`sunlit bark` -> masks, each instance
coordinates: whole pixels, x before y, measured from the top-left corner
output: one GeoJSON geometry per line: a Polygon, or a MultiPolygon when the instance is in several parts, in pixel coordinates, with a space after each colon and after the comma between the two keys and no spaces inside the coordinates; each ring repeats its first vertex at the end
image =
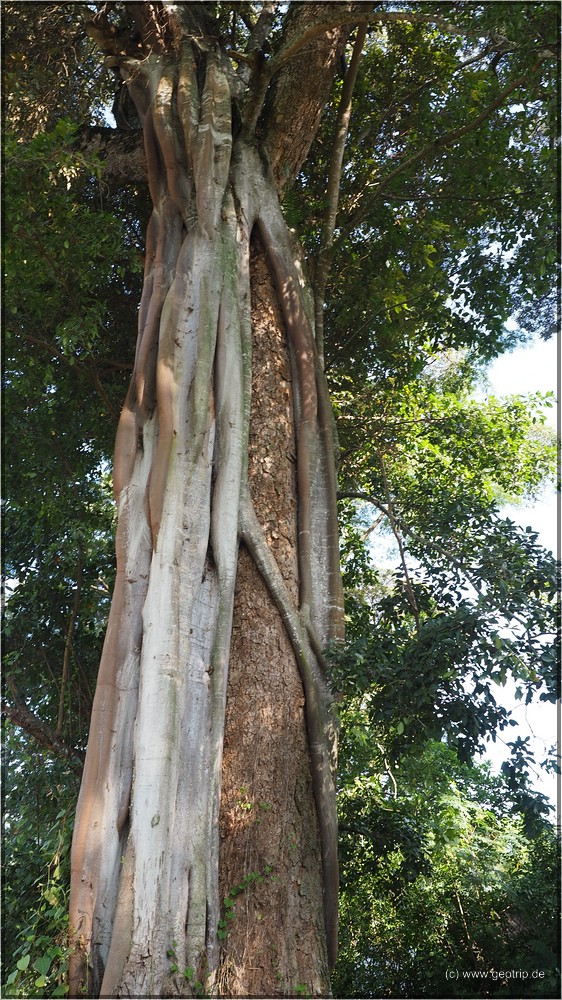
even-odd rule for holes
{"type": "MultiPolygon", "coordinates": [[[[279,903],[275,856],[266,867],[287,939],[283,952],[252,980],[252,988],[269,995],[294,990],[298,982],[325,996],[337,946],[337,832],[332,760],[335,741],[322,650],[341,635],[343,616],[337,540],[335,476],[330,408],[313,338],[313,307],[279,205],[274,177],[245,133],[232,130],[232,69],[218,51],[200,49],[184,35],[179,17],[172,56],[157,38],[146,58],[118,60],[143,122],[146,160],[153,211],[147,235],[146,265],[134,372],[117,431],[114,468],[115,497],[118,505],[117,578],[97,688],[72,850],[71,925],[75,946],[71,968],[71,995],[133,996],[192,995],[199,979],[218,995],[242,995],[249,983],[241,971],[244,918],[240,915],[237,951],[218,932],[225,918],[221,901],[232,873],[249,873],[239,862],[243,841],[228,838],[221,803],[223,749],[237,577],[239,608],[252,606],[252,586],[270,616],[269,641],[276,632],[280,676],[296,677],[303,696],[295,705],[295,723],[304,735],[294,782],[308,802],[308,845],[299,853],[301,878],[291,861],[291,893],[300,900],[300,925],[289,926],[290,892],[279,903]],[[296,513],[293,580],[279,562],[269,526],[260,519],[260,491],[249,472],[252,389],[252,245],[267,271],[289,362],[291,389],[289,440],[296,453],[292,497],[296,513]],[[309,934],[302,908],[304,895],[314,954],[304,954],[297,937],[309,934]],[[316,890],[303,890],[317,855],[316,890]],[[221,859],[220,831],[229,860],[221,859]]],[[[263,696],[274,715],[276,694],[258,689],[238,641],[233,668],[237,685],[247,675],[248,707],[263,696]]],[[[225,785],[232,800],[236,783],[225,770],[225,785]]],[[[243,699],[232,696],[232,705],[243,711],[243,699]]],[[[237,755],[239,773],[248,765],[237,755]]]]}

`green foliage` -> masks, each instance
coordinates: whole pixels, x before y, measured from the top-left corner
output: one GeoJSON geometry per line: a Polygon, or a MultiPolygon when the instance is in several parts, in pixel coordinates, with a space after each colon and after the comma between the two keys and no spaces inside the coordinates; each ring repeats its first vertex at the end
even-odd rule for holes
{"type": "Polygon", "coordinates": [[[509,793],[502,779],[491,776],[487,768],[461,765],[453,752],[440,743],[428,743],[421,753],[410,754],[394,772],[382,762],[376,749],[368,765],[365,747],[359,740],[357,764],[346,775],[340,798],[342,880],[341,951],[334,978],[335,997],[408,997],[557,996],[559,987],[557,914],[558,902],[559,847],[553,830],[546,824],[534,840],[525,834],[521,818],[510,814],[509,793]],[[508,969],[528,974],[524,982],[499,977],[508,969]]]}
{"type": "Polygon", "coordinates": [[[44,757],[24,735],[6,722],[3,728],[2,782],[4,795],[3,882],[3,953],[5,957],[5,976],[2,996],[8,997],[67,996],[66,976],[68,957],[67,947],[69,862],[74,802],[78,789],[78,778],[64,765],[44,757]]]}
{"type": "MultiPolygon", "coordinates": [[[[531,334],[551,335],[557,323],[553,289],[557,286],[556,206],[557,74],[553,57],[536,67],[538,53],[558,37],[558,17],[551,4],[509,4],[514,16],[506,19],[504,4],[469,5],[413,3],[413,21],[398,20],[372,28],[360,68],[340,193],[340,206],[325,321],[328,371],[356,376],[367,371],[376,379],[395,378],[395,386],[424,367],[424,352],[466,347],[487,360],[531,334]],[[510,38],[498,62],[493,43],[484,43],[488,34],[510,38]],[[516,314],[520,328],[514,331],[504,324],[516,314]],[[522,81],[503,102],[500,95],[518,81],[522,81]],[[432,11],[440,23],[427,24],[432,11]],[[444,22],[459,28],[439,30],[444,22]],[[462,132],[452,143],[446,138],[462,132]]],[[[298,221],[314,273],[335,114],[333,107],[325,117],[306,170],[291,197],[291,217],[298,221]]]]}
{"type": "MultiPolygon", "coordinates": [[[[520,701],[555,699],[558,661],[548,639],[553,629],[558,581],[553,557],[499,512],[501,503],[534,499],[554,472],[554,444],[544,424],[545,397],[480,398],[484,363],[527,337],[551,334],[556,270],[558,75],[555,58],[539,56],[558,43],[558,15],[553,3],[407,4],[411,17],[372,24],[356,87],[325,312],[326,358],[341,444],[342,548],[348,622],[348,644],[332,656],[333,683],[341,693],[340,791],[342,876],[342,952],[333,983],[341,996],[518,996],[521,983],[487,979],[485,987],[447,978],[447,970],[544,969],[544,980],[526,983],[526,996],[558,996],[555,966],[558,850],[543,800],[531,789],[529,744],[517,735],[500,779],[468,764],[487,740],[512,731],[498,693],[512,679],[520,701]],[[395,567],[379,568],[372,548],[391,541],[395,567]]],[[[115,87],[83,29],[83,4],[5,4],[4,15],[5,156],[4,335],[5,698],[12,705],[21,703],[72,750],[83,749],[114,574],[110,462],[116,421],[131,368],[148,198],[144,190],[109,188],[100,162],[80,152],[79,131],[71,122],[99,121],[115,87]]],[[[4,738],[4,995],[63,997],[69,842],[77,778],[67,761],[6,720],[4,738]]],[[[286,199],[286,217],[303,244],[312,280],[317,266],[339,81],[304,170],[286,199]]],[[[207,3],[205,8],[212,36],[243,51],[256,4],[207,3]]],[[[252,872],[225,898],[218,939],[225,940],[238,896],[269,873],[252,872]]],[[[204,994],[195,969],[178,969],[173,945],[168,956],[194,992],[204,994]]],[[[128,19],[130,5],[115,4],[108,16],[128,19]]],[[[274,44],[284,14],[280,6],[269,43],[274,44]]],[[[383,3],[382,15],[405,9],[383,3]]]]}
{"type": "Polygon", "coordinates": [[[57,876],[45,883],[45,871],[56,853],[63,812],[66,844],[78,789],[76,772],[68,763],[86,743],[93,694],[114,576],[114,511],[109,465],[117,413],[123,397],[135,330],[135,307],[140,277],[134,225],[126,235],[118,212],[105,210],[112,200],[99,181],[99,164],[86,159],[73,148],[74,128],[62,121],[50,134],[40,133],[27,143],[5,136],[5,175],[7,236],[4,246],[4,286],[3,443],[5,455],[3,493],[4,538],[3,693],[7,703],[32,723],[27,734],[6,722],[4,736],[5,845],[4,934],[5,975],[15,977],[4,987],[16,995],[45,995],[35,981],[45,977],[44,989],[63,988],[67,863],[51,865],[57,876]],[[56,754],[67,747],[70,757],[56,754]]]}
{"type": "Polygon", "coordinates": [[[273,870],[271,866],[267,866],[263,872],[252,871],[247,874],[240,884],[231,887],[223,902],[224,912],[224,916],[218,922],[217,936],[219,941],[224,941],[228,935],[228,921],[232,921],[235,917],[235,904],[238,897],[249,889],[253,884],[260,884],[264,882],[265,878],[271,876],[273,870]]]}
{"type": "Polygon", "coordinates": [[[23,3],[6,0],[2,8],[3,64],[2,68],[4,127],[16,130],[18,135],[26,139],[55,127],[63,109],[65,115],[77,122],[103,120],[103,109],[113,90],[112,82],[100,63],[98,51],[84,30],[85,5],[73,3],[23,3]]]}
{"type": "Polygon", "coordinates": [[[28,344],[48,350],[71,366],[86,366],[99,348],[111,325],[114,335],[124,311],[122,307],[116,316],[113,308],[123,296],[126,302],[139,287],[133,273],[140,270],[134,231],[126,236],[122,222],[115,215],[111,201],[104,210],[104,191],[101,179],[102,164],[76,151],[76,127],[63,119],[51,133],[41,133],[25,144],[8,134],[5,138],[5,191],[10,238],[5,246],[4,275],[7,313],[6,324],[8,358],[22,336],[28,344]]]}
{"type": "MultiPolygon", "coordinates": [[[[200,980],[196,978],[196,971],[193,967],[189,966],[184,968],[182,974],[183,978],[190,986],[193,996],[202,998],[208,996],[205,990],[204,983],[200,980]]],[[[178,963],[176,951],[177,941],[172,941],[172,946],[166,950],[167,957],[171,959],[170,972],[173,976],[180,971],[178,963]]]]}
{"type": "MultiPolygon", "coordinates": [[[[343,453],[341,467],[344,531],[342,552],[348,615],[348,644],[334,656],[333,672],[335,687],[349,695],[366,695],[365,711],[373,725],[385,727],[386,753],[397,760],[406,749],[426,739],[446,739],[467,760],[513,721],[498,701],[498,689],[513,679],[519,699],[556,700],[558,685],[555,634],[557,607],[557,566],[552,554],[541,548],[531,527],[523,530],[500,514],[499,503],[534,497],[554,471],[555,453],[552,436],[544,431],[544,405],[551,401],[540,396],[475,399],[475,371],[465,356],[428,357],[425,371],[396,389],[392,378],[385,387],[368,380],[363,388],[342,379],[335,395],[343,453]],[[375,569],[380,546],[391,538],[394,544],[395,569],[375,569]]],[[[512,778],[525,786],[532,757],[514,749],[512,778]]],[[[531,813],[537,804],[524,792],[531,813]]]]}
{"type": "MultiPolygon", "coordinates": [[[[553,557],[538,546],[531,528],[524,531],[500,516],[496,499],[532,495],[552,465],[551,441],[534,429],[542,427],[541,399],[475,402],[471,366],[463,359],[436,358],[427,371],[439,371],[406,383],[399,394],[369,384],[363,393],[337,395],[343,451],[342,471],[348,492],[362,495],[362,502],[345,500],[344,561],[349,644],[333,660],[335,684],[346,697],[341,705],[340,792],[343,873],[342,952],[335,978],[336,996],[493,996],[495,980],[469,988],[461,973],[504,969],[541,970],[545,978],[525,985],[525,995],[556,996],[557,986],[555,919],[558,851],[553,832],[544,821],[549,806],[531,787],[528,768],[535,763],[526,741],[516,738],[502,778],[491,781],[484,772],[458,763],[471,758],[490,734],[494,737],[513,721],[497,702],[497,685],[515,677],[521,699],[556,697],[556,648],[546,645],[556,621],[557,568],[553,557]],[[365,542],[385,538],[384,531],[403,547],[395,553],[397,569],[376,569],[378,549],[367,552],[365,542]],[[528,900],[528,889],[535,879],[544,917],[540,934],[529,936],[537,900],[528,900]],[[460,981],[446,979],[451,970],[460,973],[460,981]],[[550,861],[541,868],[542,850],[550,861]]],[[[520,996],[521,983],[495,979],[503,995],[520,996]]]]}

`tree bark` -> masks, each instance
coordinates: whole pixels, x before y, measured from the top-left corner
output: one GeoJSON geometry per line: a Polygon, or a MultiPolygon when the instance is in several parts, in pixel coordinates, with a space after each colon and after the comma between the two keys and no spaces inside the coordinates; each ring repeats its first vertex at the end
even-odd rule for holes
{"type": "MultiPolygon", "coordinates": [[[[334,728],[322,650],[342,633],[343,611],[339,567],[332,426],[325,384],[314,345],[312,301],[280,208],[276,186],[297,169],[315,130],[337,51],[337,38],[318,50],[323,77],[314,114],[308,98],[309,135],[289,162],[278,156],[271,168],[246,128],[237,133],[232,124],[232,64],[202,35],[193,42],[194,12],[186,5],[130,4],[146,40],[142,60],[111,49],[143,121],[146,163],[152,204],[134,373],[117,431],[113,484],[118,505],[117,578],[97,687],[73,841],[70,924],[74,942],[70,996],[193,996],[205,985],[216,996],[285,995],[306,989],[316,995],[329,995],[329,971],[337,952],[337,831],[333,764],[334,728]]],[[[269,112],[280,130],[287,96],[282,87],[269,112]]]]}
{"type": "MultiPolygon", "coordinates": [[[[242,547],[238,565],[225,729],[221,815],[221,901],[232,897],[232,888],[250,883],[236,898],[227,922],[217,981],[222,996],[285,995],[303,984],[312,995],[326,995],[329,985],[323,915],[321,848],[310,777],[302,682],[285,626],[247,549],[242,547]]],[[[256,514],[294,604],[298,606],[299,573],[293,379],[290,354],[282,317],[261,242],[254,238],[251,259],[252,323],[252,400],[250,422],[248,481],[256,514]]]]}
{"type": "Polygon", "coordinates": [[[78,147],[86,156],[99,158],[103,163],[103,175],[106,182],[117,185],[134,185],[147,184],[147,171],[143,140],[141,130],[124,131],[106,126],[89,126],[80,130],[76,140],[78,147]]]}
{"type": "MultiPolygon", "coordinates": [[[[266,142],[276,187],[280,194],[293,181],[306,157],[319,125],[322,112],[332,87],[334,72],[341,58],[351,24],[327,30],[299,50],[296,55],[285,63],[275,78],[266,102],[267,112],[266,142]]],[[[285,22],[282,49],[287,47],[326,14],[338,9],[343,12],[361,9],[362,4],[342,3],[307,3],[292,4],[285,22]]]]}

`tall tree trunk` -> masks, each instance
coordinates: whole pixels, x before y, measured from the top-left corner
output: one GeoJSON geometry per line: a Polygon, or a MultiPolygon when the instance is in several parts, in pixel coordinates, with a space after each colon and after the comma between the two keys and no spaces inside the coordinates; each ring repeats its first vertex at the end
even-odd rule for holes
{"type": "MultiPolygon", "coordinates": [[[[221,816],[220,899],[234,899],[226,939],[221,958],[218,980],[221,996],[282,995],[302,983],[313,994],[327,995],[328,975],[325,956],[321,851],[310,776],[302,682],[286,628],[251,553],[242,545],[238,568],[227,704],[221,816]],[[232,888],[248,885],[241,893],[232,888]]],[[[248,480],[256,514],[294,607],[299,599],[297,483],[293,372],[283,319],[261,241],[254,238],[251,255],[252,327],[252,387],[248,480]]]]}
{"type": "MultiPolygon", "coordinates": [[[[337,946],[337,829],[332,763],[334,736],[322,649],[341,634],[343,616],[337,541],[334,461],[330,409],[313,339],[313,309],[280,208],[273,172],[245,131],[232,129],[231,66],[213,46],[191,40],[182,11],[165,21],[154,19],[153,4],[130,4],[152,48],[142,60],[120,57],[118,61],[142,119],[153,211],[147,236],[146,264],[134,373],[117,432],[113,481],[118,508],[117,577],[97,687],[72,849],[71,924],[75,948],[71,964],[71,995],[154,997],[196,995],[203,981],[214,996],[285,995],[302,988],[326,996],[337,946]]],[[[277,153],[276,171],[288,176],[277,153]]]]}

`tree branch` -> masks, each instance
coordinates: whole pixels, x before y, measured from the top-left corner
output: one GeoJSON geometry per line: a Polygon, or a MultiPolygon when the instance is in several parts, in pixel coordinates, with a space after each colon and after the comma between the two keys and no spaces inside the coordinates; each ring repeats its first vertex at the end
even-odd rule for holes
{"type": "Polygon", "coordinates": [[[84,553],[82,543],[78,541],[78,559],[76,573],[76,583],[73,602],[67,630],[64,651],[58,714],[56,733],[59,737],[62,736],[65,698],[70,672],[70,658],[73,646],[73,637],[75,624],[79,609],[82,586],[84,559],[84,553]]]}
{"type": "Polygon", "coordinates": [[[68,762],[71,767],[76,773],[81,774],[85,753],[66,742],[58,733],[36,716],[18,696],[13,690],[16,704],[11,704],[3,698],[1,702],[0,710],[13,723],[21,728],[41,746],[57,757],[62,758],[68,762]]]}
{"type": "Polygon", "coordinates": [[[451,145],[477,128],[502,106],[510,95],[526,83],[546,59],[545,53],[537,61],[529,71],[521,75],[501,92],[496,99],[481,112],[464,125],[450,131],[432,141],[409,157],[378,182],[374,198],[377,199],[394,178],[429,156],[438,153],[444,148],[451,145]]]}
{"type": "Polygon", "coordinates": [[[280,68],[297,54],[306,45],[322,34],[335,28],[345,26],[400,23],[402,21],[435,25],[446,33],[471,38],[481,38],[481,34],[475,31],[471,32],[457,26],[436,14],[423,14],[409,11],[375,11],[365,14],[360,14],[356,11],[340,11],[317,21],[297,38],[283,46],[273,58],[268,67],[270,78],[278,72],[280,68]]]}
{"type": "Polygon", "coordinates": [[[261,94],[260,100],[255,103],[256,114],[252,116],[252,129],[263,102],[270,78],[266,73],[262,82],[261,73],[263,66],[260,56],[276,15],[277,0],[268,0],[263,6],[256,24],[251,26],[251,33],[243,53],[233,48],[228,50],[228,56],[239,64],[238,75],[251,92],[253,88],[251,85],[253,77],[261,94]],[[263,92],[261,89],[263,81],[263,92]]]}
{"type": "Polygon", "coordinates": [[[331,264],[333,240],[337,213],[344,153],[352,107],[352,96],[367,30],[366,24],[361,24],[358,29],[350,65],[345,78],[338,111],[335,134],[327,186],[327,209],[320,240],[320,249],[317,267],[314,293],[315,297],[315,334],[317,350],[320,364],[324,368],[324,319],[323,315],[327,282],[331,264]]]}
{"type": "MultiPolygon", "coordinates": [[[[466,581],[481,598],[486,596],[485,588],[482,582],[478,581],[460,559],[433,538],[429,539],[419,534],[391,510],[371,495],[362,491],[338,491],[337,500],[354,499],[368,503],[380,511],[390,522],[393,517],[401,532],[410,537],[413,542],[426,550],[432,548],[463,576],[466,581]]],[[[511,619],[526,628],[526,622],[511,610],[511,619]]],[[[511,653],[518,661],[523,662],[512,647],[511,653]]],[[[381,522],[378,518],[374,525],[370,527],[369,532],[381,522]]]]}
{"type": "Polygon", "coordinates": [[[265,146],[270,159],[272,173],[278,193],[282,192],[296,177],[308,153],[333,85],[333,78],[353,22],[353,15],[358,16],[364,5],[357,3],[333,4],[308,2],[291,4],[285,17],[281,48],[301,39],[317,21],[325,19],[327,10],[331,8],[344,8],[348,23],[321,32],[312,46],[295,53],[296,58],[275,64],[275,55],[270,62],[264,63],[256,79],[257,86],[253,93],[248,123],[257,121],[264,105],[265,146]]]}
{"type": "Polygon", "coordinates": [[[271,30],[275,18],[277,6],[276,0],[268,0],[264,4],[246,45],[246,53],[253,53],[263,48],[263,46],[271,30]]]}
{"type": "Polygon", "coordinates": [[[378,452],[377,455],[381,469],[385,494],[388,518],[390,525],[398,546],[401,564],[404,574],[406,594],[413,613],[418,631],[420,630],[420,619],[419,610],[407,565],[404,546],[401,531],[395,516],[384,460],[382,453],[378,452]]]}
{"type": "Polygon", "coordinates": [[[409,535],[413,542],[424,548],[431,546],[455,568],[462,574],[478,594],[483,594],[483,589],[481,584],[473,579],[466,569],[462,562],[443,546],[432,538],[430,542],[425,538],[421,536],[392,511],[370,494],[360,491],[339,491],[337,500],[354,499],[368,503],[377,509],[391,522],[392,517],[402,533],[409,535]]]}

